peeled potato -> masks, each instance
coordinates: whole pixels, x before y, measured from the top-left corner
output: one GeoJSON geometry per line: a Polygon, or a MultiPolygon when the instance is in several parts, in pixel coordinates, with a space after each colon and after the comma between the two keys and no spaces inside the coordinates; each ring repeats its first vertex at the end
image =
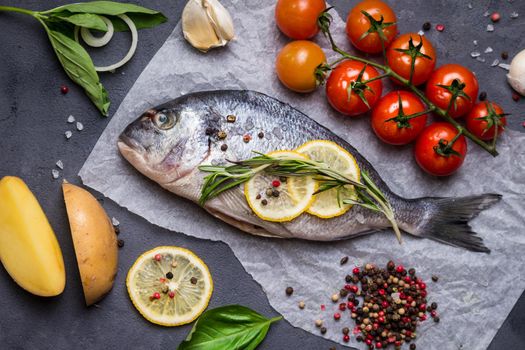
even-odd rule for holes
{"type": "Polygon", "coordinates": [[[101,205],[89,192],[77,186],[64,182],[63,187],[64,198],[71,230],[77,261],[79,267],[86,304],[91,305],[102,299],[112,288],[117,271],[118,257],[118,249],[116,236],[111,222],[101,205]]]}
{"type": "Polygon", "coordinates": [[[49,297],[61,294],[64,290],[66,278],[62,253],[54,232],[37,200],[25,183],[20,178],[9,176],[0,179],[0,260],[11,277],[24,289],[36,295],[49,297]]]}

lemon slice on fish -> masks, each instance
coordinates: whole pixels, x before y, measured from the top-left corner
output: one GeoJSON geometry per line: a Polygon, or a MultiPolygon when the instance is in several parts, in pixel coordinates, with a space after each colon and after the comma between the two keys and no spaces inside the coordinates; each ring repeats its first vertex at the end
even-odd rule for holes
{"type": "MultiPolygon", "coordinates": [[[[261,171],[244,184],[244,190],[246,199],[250,207],[257,216],[266,221],[279,222],[283,222],[290,221],[297,217],[310,207],[314,199],[313,195],[317,189],[317,183],[311,176],[304,176],[295,178],[293,182],[290,182],[291,177],[285,178],[274,176],[261,171]],[[294,193],[293,197],[290,192],[294,193]]],[[[295,158],[308,159],[305,155],[292,151],[277,151],[267,154],[273,157],[291,157],[295,158]]]]}
{"type": "Polygon", "coordinates": [[[138,258],[129,271],[126,280],[127,289],[132,302],[139,312],[149,321],[156,324],[166,326],[176,326],[189,323],[196,319],[207,307],[213,290],[213,282],[208,268],[204,262],[192,252],[183,248],[172,246],[160,246],[144,253],[138,258]]]}
{"type": "MultiPolygon", "coordinates": [[[[354,157],[346,150],[334,142],[325,140],[314,140],[306,143],[299,147],[296,151],[307,156],[311,159],[326,164],[329,168],[334,169],[352,179],[360,182],[360,170],[354,157]]],[[[314,201],[307,211],[308,213],[324,219],[328,219],[342,215],[350,209],[353,205],[340,203],[338,198],[347,199],[357,199],[357,195],[353,186],[348,185],[338,189],[334,188],[314,195],[314,201]]],[[[295,182],[297,178],[291,178],[291,183],[295,182]]],[[[296,193],[292,191],[294,197],[296,193]]]]}

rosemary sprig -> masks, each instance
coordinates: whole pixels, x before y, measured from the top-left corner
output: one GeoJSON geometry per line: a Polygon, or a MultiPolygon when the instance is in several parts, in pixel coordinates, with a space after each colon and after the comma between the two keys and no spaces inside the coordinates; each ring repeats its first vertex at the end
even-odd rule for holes
{"type": "Polygon", "coordinates": [[[256,152],[257,156],[246,160],[229,162],[233,165],[223,166],[214,166],[210,165],[200,166],[199,169],[210,174],[205,177],[199,202],[202,206],[209,200],[249,180],[258,173],[263,171],[271,175],[288,177],[293,176],[311,176],[320,183],[316,194],[333,188],[341,188],[348,185],[354,186],[357,194],[357,200],[344,198],[339,198],[342,192],[338,190],[338,199],[341,203],[358,205],[371,210],[383,213],[391,223],[398,239],[401,244],[401,236],[392,207],[386,197],[365,171],[361,172],[363,183],[354,180],[335,170],[329,168],[324,163],[291,156],[277,158],[256,152]]]}

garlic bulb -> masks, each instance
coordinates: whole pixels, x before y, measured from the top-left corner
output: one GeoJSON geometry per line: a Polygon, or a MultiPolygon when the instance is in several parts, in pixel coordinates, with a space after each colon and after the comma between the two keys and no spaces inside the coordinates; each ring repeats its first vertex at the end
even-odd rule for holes
{"type": "Polygon", "coordinates": [[[233,22],[229,13],[218,0],[189,0],[184,9],[182,15],[182,28],[185,39],[193,46],[201,51],[206,52],[212,48],[226,45],[234,36],[233,22]]]}
{"type": "Polygon", "coordinates": [[[507,79],[512,88],[525,97],[525,49],[516,55],[513,59],[510,66],[509,72],[507,75],[507,79]]]}

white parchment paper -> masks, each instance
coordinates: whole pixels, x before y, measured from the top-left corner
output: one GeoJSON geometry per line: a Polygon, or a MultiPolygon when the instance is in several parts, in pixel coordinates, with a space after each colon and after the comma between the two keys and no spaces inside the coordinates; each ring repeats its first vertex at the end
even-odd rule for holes
{"type": "MultiPolygon", "coordinates": [[[[435,179],[424,174],[413,161],[411,147],[397,148],[381,145],[368,126],[368,118],[347,120],[328,107],[323,89],[313,94],[302,96],[287,91],[277,81],[274,71],[275,55],[285,42],[273,24],[273,0],[225,0],[224,4],[230,9],[235,22],[237,39],[225,48],[202,54],[190,47],[182,37],[180,23],[137,80],[99,140],[80,173],[84,183],[153,223],[172,230],[201,238],[226,242],[246,269],[263,288],[272,306],[295,326],[319,335],[313,320],[323,319],[328,329],[326,337],[342,343],[341,327],[353,325],[347,312],[336,325],[332,317],[335,307],[329,297],[343,286],[345,276],[355,264],[370,262],[384,264],[390,259],[415,267],[428,283],[430,300],[439,302],[440,323],[424,322],[419,332],[418,348],[428,349],[439,343],[441,349],[482,349],[487,347],[525,287],[523,271],[525,241],[523,212],[525,208],[525,134],[508,131],[499,144],[501,156],[494,158],[472,145],[464,166],[458,174],[446,179],[435,179]],[[258,90],[289,103],[331,129],[356,147],[376,168],[393,190],[406,197],[467,195],[491,192],[504,194],[504,199],[500,204],[485,212],[473,222],[474,229],[479,232],[493,252],[489,255],[473,253],[434,242],[405,236],[405,243],[400,247],[392,233],[377,234],[357,239],[326,244],[293,240],[264,239],[241,232],[213,218],[197,206],[175,196],[143,177],[122,159],[116,147],[117,137],[127,124],[148,108],[192,91],[229,88],[258,90]],[[285,297],[284,288],[293,285],[295,292],[292,297],[285,297]],[[347,254],[351,261],[344,267],[339,266],[339,259],[347,254]],[[429,282],[432,273],[441,277],[438,283],[429,282]],[[307,307],[301,311],[296,305],[302,299],[307,307]],[[326,311],[321,311],[320,304],[326,304],[326,311]]],[[[345,46],[344,22],[335,14],[333,29],[337,41],[345,46]]],[[[319,34],[318,41],[326,48],[326,41],[319,34]]],[[[349,345],[358,346],[354,334],[349,345]]]]}

